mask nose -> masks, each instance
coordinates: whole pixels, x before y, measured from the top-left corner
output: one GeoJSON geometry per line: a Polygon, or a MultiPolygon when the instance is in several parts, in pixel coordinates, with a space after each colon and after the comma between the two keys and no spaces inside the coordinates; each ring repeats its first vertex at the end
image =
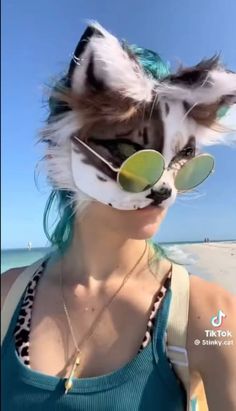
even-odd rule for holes
{"type": "Polygon", "coordinates": [[[149,198],[154,200],[153,205],[157,205],[171,196],[172,190],[170,187],[162,186],[160,189],[156,190],[151,189],[151,193],[145,198],[149,198]]]}

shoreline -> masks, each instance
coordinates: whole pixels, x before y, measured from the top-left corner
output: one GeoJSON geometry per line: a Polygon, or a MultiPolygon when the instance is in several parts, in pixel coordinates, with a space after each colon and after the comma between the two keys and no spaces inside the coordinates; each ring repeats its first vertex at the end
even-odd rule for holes
{"type": "Polygon", "coordinates": [[[224,242],[215,242],[180,245],[181,250],[191,256],[195,261],[194,263],[186,264],[186,267],[190,273],[198,276],[208,281],[216,283],[229,291],[236,296],[236,242],[224,242]]]}
{"type": "MultiPolygon", "coordinates": [[[[225,240],[227,241],[220,241],[203,243],[159,243],[166,251],[168,256],[178,263],[182,264],[191,274],[196,275],[208,281],[216,283],[236,295],[236,241],[225,240]]],[[[1,266],[1,273],[12,267],[28,265],[45,255],[48,249],[46,246],[41,248],[32,248],[30,251],[26,249],[22,249],[1,250],[2,257],[1,266]]]]}
{"type": "MultiPolygon", "coordinates": [[[[178,245],[181,246],[189,245],[214,244],[219,244],[223,243],[230,244],[236,244],[236,239],[232,240],[218,240],[210,241],[209,243],[205,243],[202,241],[186,241],[166,242],[162,241],[158,242],[158,239],[153,240],[161,245],[166,246],[178,245]]],[[[49,250],[51,246],[47,245],[49,246],[39,246],[33,247],[32,246],[30,250],[28,250],[28,247],[5,248],[1,248],[1,252],[10,252],[14,251],[18,252],[22,251],[29,251],[34,250],[32,251],[43,250],[49,250]]]]}

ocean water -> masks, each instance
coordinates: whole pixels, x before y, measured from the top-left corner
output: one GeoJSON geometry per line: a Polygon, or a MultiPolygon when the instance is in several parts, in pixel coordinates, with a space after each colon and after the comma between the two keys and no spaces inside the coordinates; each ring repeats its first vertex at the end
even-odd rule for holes
{"type": "Polygon", "coordinates": [[[19,267],[29,265],[46,255],[49,249],[44,247],[45,248],[33,248],[30,250],[26,248],[18,249],[9,249],[1,250],[1,273],[2,273],[7,270],[14,267],[19,267]]]}
{"type": "MultiPolygon", "coordinates": [[[[1,273],[14,267],[23,267],[29,265],[38,260],[48,253],[49,249],[50,248],[42,247],[40,248],[32,248],[30,251],[26,248],[9,249],[5,250],[1,250],[1,273]]],[[[195,261],[193,256],[186,253],[181,250],[181,245],[186,244],[191,244],[190,242],[188,243],[170,243],[166,244],[166,243],[161,244],[166,251],[176,262],[179,261],[183,264],[194,264],[195,261]]]]}
{"type": "MultiPolygon", "coordinates": [[[[6,249],[1,250],[1,273],[11,268],[15,267],[19,267],[29,265],[46,255],[50,248],[43,247],[45,248],[33,248],[29,251],[27,248],[17,249],[6,249]]],[[[159,244],[164,248],[168,255],[176,261],[187,266],[188,268],[194,266],[197,261],[197,257],[195,255],[187,253],[181,248],[183,245],[201,243],[199,240],[199,242],[193,241],[195,242],[186,242],[164,243],[159,244]]]]}

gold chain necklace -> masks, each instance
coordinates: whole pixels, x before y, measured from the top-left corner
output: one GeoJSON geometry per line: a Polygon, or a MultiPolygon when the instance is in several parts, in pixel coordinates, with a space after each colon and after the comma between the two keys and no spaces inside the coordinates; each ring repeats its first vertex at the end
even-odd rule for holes
{"type": "Polygon", "coordinates": [[[76,351],[75,354],[75,360],[68,378],[66,378],[65,385],[65,394],[67,394],[69,390],[73,387],[73,379],[78,368],[80,364],[81,348],[85,341],[87,341],[94,331],[98,321],[101,319],[102,315],[105,310],[112,302],[130,277],[134,270],[142,259],[146,251],[148,244],[145,239],[145,247],[144,251],[141,256],[136,263],[132,268],[124,277],[119,287],[118,288],[108,301],[102,308],[94,320],[91,326],[88,331],[82,339],[79,345],[77,343],[73,329],[72,324],[66,304],[63,289],[63,280],[62,276],[63,270],[60,270],[60,285],[63,303],[63,306],[66,317],[76,351]]]}

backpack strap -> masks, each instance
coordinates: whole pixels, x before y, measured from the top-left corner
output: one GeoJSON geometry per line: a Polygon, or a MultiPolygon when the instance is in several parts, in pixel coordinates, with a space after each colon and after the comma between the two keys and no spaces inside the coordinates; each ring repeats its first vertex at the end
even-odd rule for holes
{"type": "Polygon", "coordinates": [[[204,387],[201,380],[194,393],[193,398],[190,398],[190,377],[188,356],[186,348],[189,307],[190,289],[190,279],[189,274],[185,267],[177,264],[172,264],[172,272],[171,285],[172,295],[168,320],[167,327],[167,355],[171,362],[176,373],[182,382],[185,388],[187,396],[187,411],[208,411],[207,401],[205,395],[204,387]]]}
{"type": "Polygon", "coordinates": [[[172,295],[168,320],[167,327],[167,355],[173,365],[173,367],[185,388],[187,396],[187,411],[191,411],[190,404],[190,378],[188,357],[186,347],[189,306],[189,300],[190,288],[189,275],[187,271],[184,267],[177,264],[172,264],[172,268],[171,287],[172,295]]]}
{"type": "Polygon", "coordinates": [[[32,264],[22,271],[16,279],[12,285],[7,295],[2,308],[1,315],[1,346],[6,334],[12,318],[15,310],[26,287],[33,275],[43,262],[45,260],[45,256],[32,264]]]}

